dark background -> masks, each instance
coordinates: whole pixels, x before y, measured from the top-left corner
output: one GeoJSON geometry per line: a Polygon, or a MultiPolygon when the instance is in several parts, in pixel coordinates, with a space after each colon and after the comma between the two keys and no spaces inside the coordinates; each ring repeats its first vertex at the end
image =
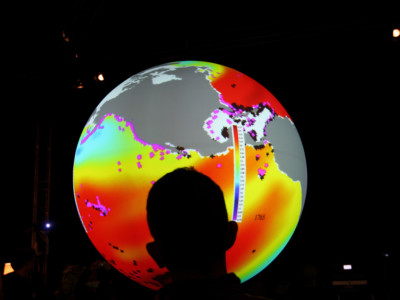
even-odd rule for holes
{"type": "Polygon", "coordinates": [[[149,67],[176,60],[200,60],[218,63],[238,70],[257,80],[276,96],[292,117],[303,141],[308,165],[308,187],[305,207],[295,234],[278,258],[264,271],[246,284],[269,290],[269,296],[278,295],[284,280],[302,282],[318,271],[314,279],[327,282],[337,279],[369,279],[368,288],[383,296],[395,281],[399,261],[398,240],[398,132],[397,114],[399,98],[399,40],[392,37],[392,29],[399,26],[400,17],[358,19],[272,20],[273,12],[254,6],[248,12],[239,10],[234,14],[217,12],[206,7],[198,7],[194,10],[182,7],[159,8],[160,14],[155,14],[153,9],[109,1],[60,1],[51,5],[16,5],[6,10],[12,17],[3,29],[3,88],[1,121],[3,154],[2,161],[4,197],[1,201],[2,239],[1,243],[2,259],[6,259],[15,245],[30,245],[31,228],[43,231],[43,214],[39,214],[39,223],[32,226],[36,133],[40,133],[39,178],[46,178],[47,148],[51,145],[50,212],[51,229],[45,233],[49,239],[48,283],[55,288],[63,267],[70,262],[85,263],[100,258],[83,231],[74,202],[72,175],[74,153],[82,128],[92,112],[105,95],[126,78],[149,67]],[[354,264],[351,275],[340,270],[345,262],[354,264]],[[94,79],[98,72],[104,73],[105,81],[100,83],[94,79]],[[77,89],[78,81],[84,85],[83,89],[77,89]]]}

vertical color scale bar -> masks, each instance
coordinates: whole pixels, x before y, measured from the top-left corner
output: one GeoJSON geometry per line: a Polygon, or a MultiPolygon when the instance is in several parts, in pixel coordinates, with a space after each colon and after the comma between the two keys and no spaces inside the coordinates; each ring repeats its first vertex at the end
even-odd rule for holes
{"type": "Polygon", "coordinates": [[[234,201],[232,219],[237,222],[241,222],[242,220],[244,203],[245,191],[246,164],[245,147],[245,143],[244,139],[243,128],[237,125],[233,125],[232,128],[233,133],[234,151],[234,201]]]}

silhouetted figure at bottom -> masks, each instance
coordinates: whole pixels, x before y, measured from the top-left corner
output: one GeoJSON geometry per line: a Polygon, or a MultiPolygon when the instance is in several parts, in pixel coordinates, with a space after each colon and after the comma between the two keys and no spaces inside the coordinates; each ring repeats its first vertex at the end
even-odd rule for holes
{"type": "Polygon", "coordinates": [[[208,177],[196,171],[192,168],[181,168],[165,175],[154,184],[149,193],[147,203],[147,221],[154,241],[147,244],[147,249],[149,253],[161,268],[166,267],[171,274],[172,282],[161,289],[156,299],[258,299],[244,293],[240,284],[240,280],[234,273],[227,273],[225,252],[235,243],[238,226],[235,221],[228,221],[228,217],[223,193],[219,186],[208,177]]]}

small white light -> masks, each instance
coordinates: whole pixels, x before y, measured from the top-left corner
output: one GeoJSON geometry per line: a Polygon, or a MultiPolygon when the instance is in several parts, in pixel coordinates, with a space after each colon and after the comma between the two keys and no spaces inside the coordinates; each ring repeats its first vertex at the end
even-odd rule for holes
{"type": "Polygon", "coordinates": [[[350,264],[344,264],[343,267],[344,270],[352,270],[352,265],[350,264]]]}
{"type": "Polygon", "coordinates": [[[396,28],[397,29],[393,29],[393,37],[396,38],[400,36],[400,30],[396,28]]]}
{"type": "Polygon", "coordinates": [[[104,79],[105,79],[103,74],[101,73],[99,73],[97,77],[99,81],[104,81],[104,79]]]}
{"type": "Polygon", "coordinates": [[[45,225],[45,226],[47,229],[51,228],[51,223],[47,222],[45,225]]]}

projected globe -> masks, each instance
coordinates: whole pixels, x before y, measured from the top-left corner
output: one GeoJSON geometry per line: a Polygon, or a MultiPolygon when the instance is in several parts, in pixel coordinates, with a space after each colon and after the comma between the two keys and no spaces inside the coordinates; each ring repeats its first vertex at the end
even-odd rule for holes
{"type": "Polygon", "coordinates": [[[239,71],[217,64],[198,61],[180,61],[166,64],[151,68],[129,78],[114,89],[102,100],[90,117],[80,137],[76,151],[73,175],[75,199],[81,220],[88,236],[97,249],[115,268],[134,281],[153,289],[159,289],[170,280],[167,270],[158,268],[146,250],[146,244],[152,240],[146,221],[146,199],[152,184],[165,174],[178,168],[191,166],[212,178],[223,189],[229,218],[238,222],[239,228],[236,244],[227,252],[227,272],[234,272],[242,281],[246,281],[268,266],[287,244],[298,223],[305,200],[307,177],[305,157],[301,140],[291,118],[283,107],[270,92],[254,80],[239,71]]]}

